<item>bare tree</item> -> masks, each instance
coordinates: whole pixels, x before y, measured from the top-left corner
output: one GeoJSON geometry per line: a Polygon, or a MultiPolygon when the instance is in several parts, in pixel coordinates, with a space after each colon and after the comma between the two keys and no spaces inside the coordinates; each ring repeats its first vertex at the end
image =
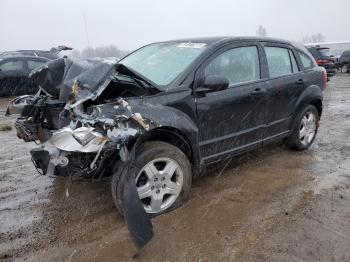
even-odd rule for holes
{"type": "Polygon", "coordinates": [[[84,48],[82,51],[74,50],[70,53],[70,56],[76,58],[94,58],[98,57],[101,58],[112,57],[116,57],[120,59],[129,53],[129,51],[122,50],[117,47],[113,45],[108,45],[110,46],[100,46],[95,48],[89,47],[84,48]]]}
{"type": "Polygon", "coordinates": [[[326,37],[321,33],[316,33],[318,34],[308,35],[304,36],[301,41],[304,43],[315,43],[324,42],[326,41],[326,37]]]}
{"type": "Polygon", "coordinates": [[[256,35],[260,37],[265,37],[267,36],[267,32],[266,28],[265,28],[261,25],[259,25],[258,29],[256,31],[256,35]]]}

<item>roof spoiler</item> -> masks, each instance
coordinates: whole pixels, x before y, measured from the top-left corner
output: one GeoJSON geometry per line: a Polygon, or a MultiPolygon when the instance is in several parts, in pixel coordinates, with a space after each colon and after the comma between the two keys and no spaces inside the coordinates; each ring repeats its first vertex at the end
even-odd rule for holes
{"type": "Polygon", "coordinates": [[[73,49],[74,48],[70,47],[64,45],[60,45],[56,47],[52,47],[50,50],[50,52],[57,54],[62,51],[73,50],[73,49]]]}

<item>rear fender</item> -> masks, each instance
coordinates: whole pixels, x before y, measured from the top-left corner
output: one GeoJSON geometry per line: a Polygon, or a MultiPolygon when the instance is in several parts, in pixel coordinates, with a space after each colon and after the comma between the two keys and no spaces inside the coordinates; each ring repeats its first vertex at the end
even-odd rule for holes
{"type": "Polygon", "coordinates": [[[323,94],[321,88],[316,85],[309,85],[303,92],[298,99],[294,111],[293,121],[291,121],[291,125],[293,125],[295,119],[300,111],[304,109],[307,105],[313,104],[317,102],[321,102],[322,104],[323,98],[323,94]]]}

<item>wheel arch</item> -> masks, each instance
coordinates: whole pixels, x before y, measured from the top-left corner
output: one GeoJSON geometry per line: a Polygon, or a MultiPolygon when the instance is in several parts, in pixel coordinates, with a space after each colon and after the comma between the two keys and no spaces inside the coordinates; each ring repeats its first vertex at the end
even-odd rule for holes
{"type": "Polygon", "coordinates": [[[135,112],[139,112],[144,119],[148,119],[152,124],[149,129],[145,130],[137,139],[138,143],[142,143],[146,141],[155,141],[157,140],[170,143],[176,146],[182,150],[188,158],[190,162],[194,167],[195,174],[198,166],[200,169],[200,156],[198,146],[198,127],[192,118],[184,112],[176,108],[164,105],[156,104],[157,105],[144,101],[142,103],[134,101],[129,101],[129,103],[135,112]]]}
{"type": "Polygon", "coordinates": [[[161,141],[166,142],[175,146],[179,148],[187,157],[190,163],[194,165],[198,163],[198,158],[194,148],[195,147],[189,138],[185,133],[178,129],[170,126],[163,126],[161,127],[155,128],[149,131],[144,134],[139,138],[139,142],[142,143],[150,141],[161,141]]]}
{"type": "Polygon", "coordinates": [[[315,106],[318,110],[320,117],[322,113],[322,107],[323,95],[322,91],[320,87],[316,85],[310,85],[303,91],[298,100],[296,104],[295,113],[300,111],[301,110],[306,106],[310,104],[315,106]]]}
{"type": "Polygon", "coordinates": [[[315,98],[309,103],[314,106],[315,106],[318,112],[319,116],[320,117],[321,117],[323,110],[323,106],[322,99],[318,97],[315,98]]]}
{"type": "Polygon", "coordinates": [[[297,117],[299,112],[304,108],[309,105],[311,105],[315,106],[319,114],[319,117],[321,117],[323,109],[323,96],[321,88],[316,85],[312,85],[308,87],[304,90],[304,91],[300,96],[296,104],[296,105],[290,126],[291,129],[296,117],[297,117]]]}

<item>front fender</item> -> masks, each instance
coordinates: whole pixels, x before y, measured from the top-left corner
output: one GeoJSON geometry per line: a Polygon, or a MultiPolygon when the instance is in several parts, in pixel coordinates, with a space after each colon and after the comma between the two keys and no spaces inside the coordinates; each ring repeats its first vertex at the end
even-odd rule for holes
{"type": "Polygon", "coordinates": [[[195,143],[198,139],[198,128],[192,119],[187,115],[181,111],[175,108],[158,104],[154,104],[147,102],[143,102],[129,101],[129,103],[134,112],[141,113],[142,117],[150,120],[155,123],[157,128],[160,127],[169,127],[177,129],[183,132],[187,137],[191,143],[195,143]]]}
{"type": "Polygon", "coordinates": [[[128,101],[133,111],[141,114],[143,118],[150,120],[154,123],[148,131],[150,131],[156,128],[170,128],[178,130],[185,135],[185,139],[190,143],[194,154],[195,159],[199,161],[197,148],[198,142],[198,127],[190,117],[183,112],[175,108],[158,104],[154,104],[144,101],[128,101]]]}

